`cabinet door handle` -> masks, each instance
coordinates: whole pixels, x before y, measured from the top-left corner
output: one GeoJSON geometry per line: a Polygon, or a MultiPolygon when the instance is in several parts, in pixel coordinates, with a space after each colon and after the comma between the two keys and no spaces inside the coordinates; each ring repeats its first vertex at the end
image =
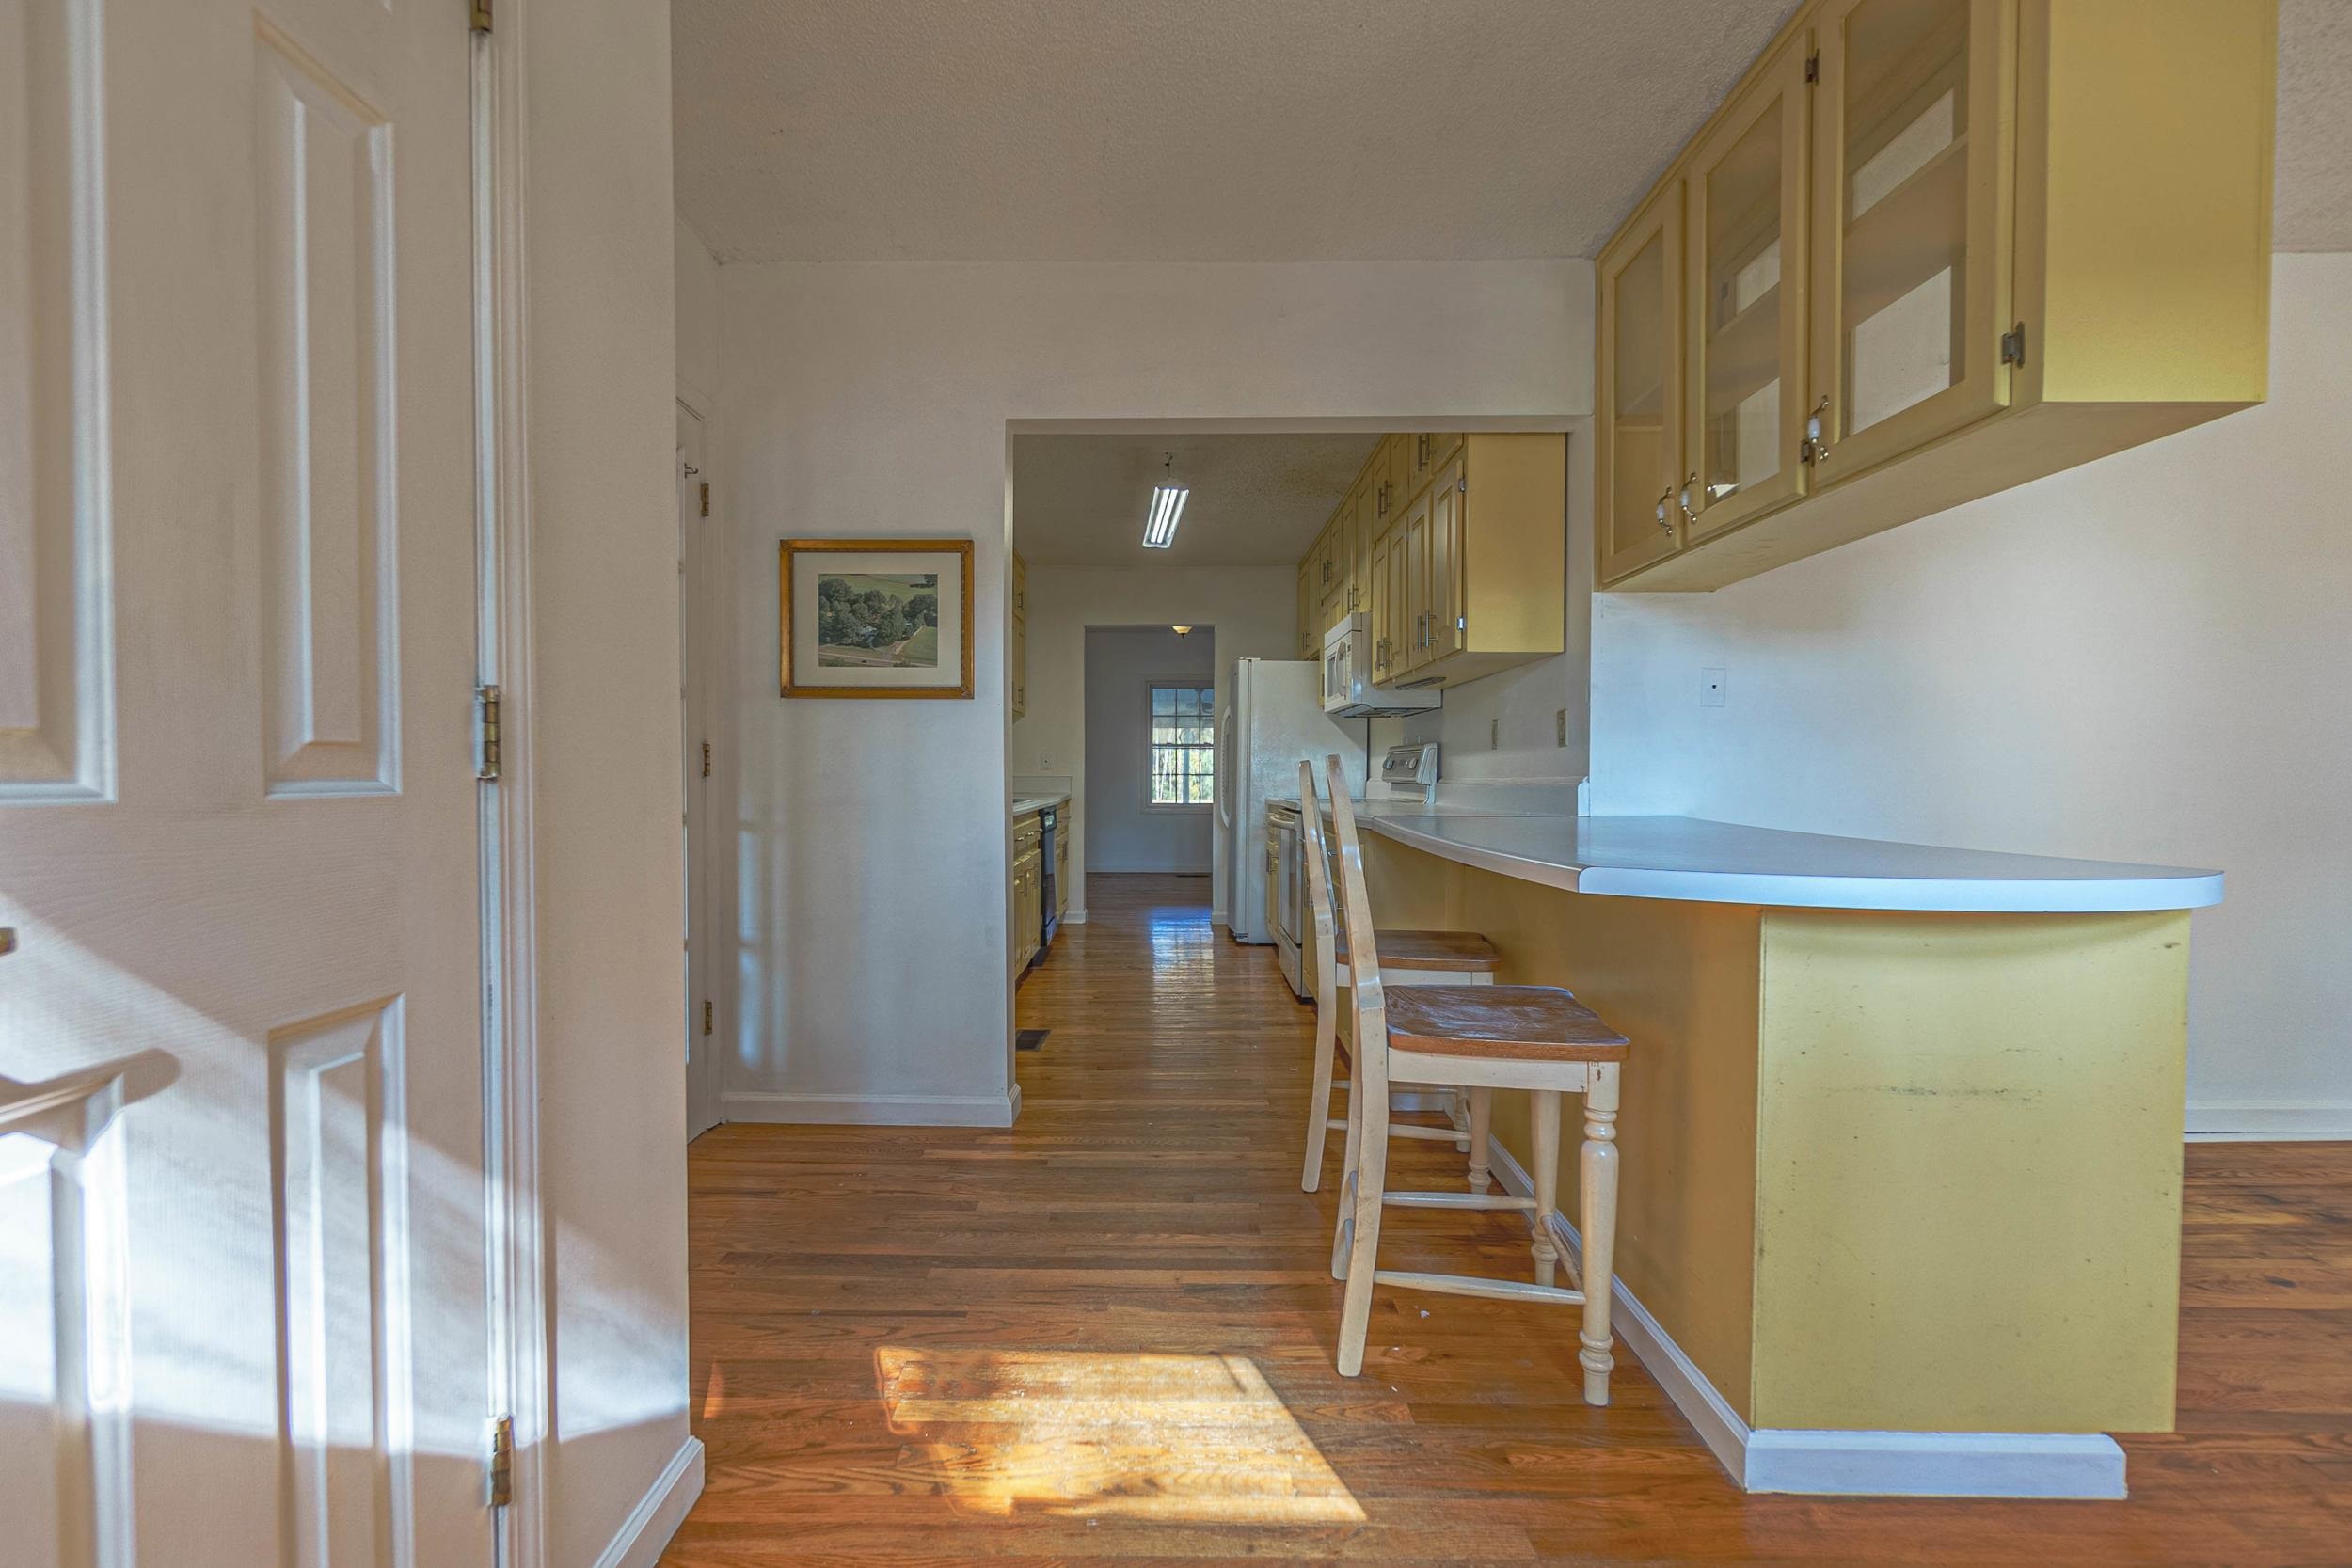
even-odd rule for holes
{"type": "Polygon", "coordinates": [[[1673,524],[1667,514],[1666,504],[1673,495],[1673,488],[1670,486],[1661,492],[1655,504],[1655,518],[1661,528],[1671,534],[1673,528],[1673,524]]]}
{"type": "Polygon", "coordinates": [[[1804,436],[1800,447],[1800,462],[1809,465],[1822,465],[1828,462],[1831,445],[1825,437],[1825,422],[1830,407],[1830,397],[1823,396],[1806,421],[1804,436]]]}
{"type": "Polygon", "coordinates": [[[1697,473],[1693,471],[1687,475],[1678,496],[1678,504],[1687,524],[1694,526],[1698,519],[1692,508],[1693,492],[1698,483],[1697,473]]]}

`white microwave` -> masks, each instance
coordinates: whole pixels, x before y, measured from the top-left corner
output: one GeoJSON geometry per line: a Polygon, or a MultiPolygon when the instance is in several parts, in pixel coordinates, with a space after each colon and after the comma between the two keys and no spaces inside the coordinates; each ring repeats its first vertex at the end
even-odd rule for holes
{"type": "Polygon", "coordinates": [[[1374,641],[1365,614],[1356,613],[1342,617],[1326,632],[1323,647],[1323,705],[1327,715],[1356,716],[1425,711],[1441,705],[1440,689],[1401,690],[1374,686],[1374,641]]]}

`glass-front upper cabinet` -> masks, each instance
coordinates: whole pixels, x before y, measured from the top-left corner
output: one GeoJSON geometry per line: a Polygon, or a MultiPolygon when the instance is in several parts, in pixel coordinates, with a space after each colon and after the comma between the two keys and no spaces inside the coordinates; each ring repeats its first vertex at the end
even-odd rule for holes
{"type": "Polygon", "coordinates": [[[1818,489],[1982,417],[2007,403],[2009,384],[2002,340],[2009,328],[2010,259],[2003,215],[2008,209],[2010,67],[2015,15],[2011,0],[1832,0],[1818,19],[1819,78],[1814,109],[1815,256],[1813,384],[1804,432],[1818,489]]]}
{"type": "Polygon", "coordinates": [[[1604,584],[1677,551],[1682,547],[1684,516],[1677,493],[1682,483],[1682,356],[1683,181],[1667,182],[1599,259],[1598,439],[1597,449],[1598,572],[1604,584]]]}
{"type": "Polygon", "coordinates": [[[1689,195],[1687,436],[1692,464],[1677,487],[1676,506],[1689,510],[1686,543],[1727,529],[1803,493],[1805,472],[1800,451],[1806,393],[1804,320],[1808,135],[1807,40],[1792,38],[1694,149],[1687,178],[1689,195]]]}

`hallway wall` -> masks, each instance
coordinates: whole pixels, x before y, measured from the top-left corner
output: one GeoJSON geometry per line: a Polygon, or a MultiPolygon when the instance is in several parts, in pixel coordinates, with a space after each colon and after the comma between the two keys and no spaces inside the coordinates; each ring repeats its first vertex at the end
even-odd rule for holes
{"type": "Polygon", "coordinates": [[[1088,871],[1206,874],[1210,871],[1215,809],[1175,810],[1148,808],[1150,731],[1145,701],[1150,683],[1165,678],[1185,678],[1209,688],[1215,681],[1214,628],[1202,626],[1183,637],[1165,627],[1088,627],[1084,639],[1085,769],[1073,783],[1073,804],[1084,790],[1081,816],[1086,852],[1082,866],[1073,850],[1073,877],[1082,878],[1088,871]]]}
{"type": "Polygon", "coordinates": [[[775,1119],[1004,1123],[1013,1116],[1006,681],[1010,420],[1093,420],[1458,429],[1514,420],[1558,429],[1590,409],[1592,265],[1562,261],[1461,263],[775,263],[721,267],[722,483],[735,502],[742,1016],[733,1044],[728,1115],[775,1119]],[[781,537],[920,535],[975,538],[977,701],[963,702],[782,701],[774,694],[776,543],[781,537]]]}
{"type": "MultiPolygon", "coordinates": [[[[1086,796],[1085,635],[1088,625],[1187,624],[1214,627],[1211,671],[1229,673],[1239,657],[1291,658],[1295,651],[1295,573],[1288,568],[1082,568],[1032,566],[1029,573],[1027,715],[1011,725],[1008,740],[1009,769],[1020,776],[1065,775],[1080,811],[1080,831],[1073,842],[1073,916],[1084,911],[1089,850],[1083,822],[1086,796]]],[[[1223,919],[1226,827],[1211,814],[1213,901],[1216,918],[1223,919]]],[[[1228,697],[1220,673],[1219,712],[1228,697]]]]}

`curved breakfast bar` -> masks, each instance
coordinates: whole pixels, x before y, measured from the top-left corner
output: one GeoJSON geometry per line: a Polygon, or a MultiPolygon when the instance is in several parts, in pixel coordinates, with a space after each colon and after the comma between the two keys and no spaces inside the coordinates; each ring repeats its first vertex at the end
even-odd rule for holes
{"type": "MultiPolygon", "coordinates": [[[[1382,925],[1482,930],[1502,955],[1502,981],[1565,985],[1636,1041],[1624,1084],[1625,1176],[1614,1271],[1627,1298],[1618,1324],[1630,1347],[1750,1490],[2120,1497],[2124,1456],[2106,1433],[2168,1430],[2173,1422],[2189,912],[2220,901],[2218,872],[1963,850],[1763,830],[1680,817],[1502,815],[1368,800],[1362,821],[1370,895],[1382,925]]],[[[1496,1161],[1506,1181],[1525,1181],[1525,1107],[1498,1103],[1496,1161]]]]}

